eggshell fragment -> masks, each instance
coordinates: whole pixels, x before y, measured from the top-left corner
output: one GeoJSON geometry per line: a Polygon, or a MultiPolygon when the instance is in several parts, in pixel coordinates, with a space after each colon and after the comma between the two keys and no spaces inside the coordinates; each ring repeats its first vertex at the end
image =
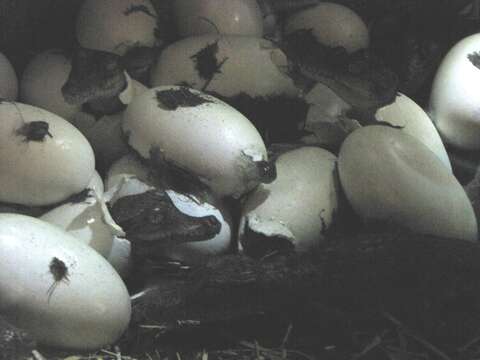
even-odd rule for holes
{"type": "Polygon", "coordinates": [[[262,180],[267,158],[266,148],[260,135],[250,121],[232,107],[213,97],[185,87],[167,86],[154,88],[133,99],[124,113],[123,129],[128,138],[128,143],[139,155],[155,164],[173,164],[193,174],[219,197],[228,196],[238,197],[257,186],[262,180]]]}
{"type": "Polygon", "coordinates": [[[360,128],[349,135],[342,145],[338,160],[340,180],[348,200],[357,214],[364,219],[373,221],[384,220],[406,227],[415,232],[445,237],[476,241],[478,236],[477,222],[471,205],[464,190],[453,175],[433,152],[415,138],[397,129],[379,125],[360,128]]]}
{"type": "Polygon", "coordinates": [[[0,53],[0,98],[13,101],[17,99],[18,93],[18,81],[17,76],[14,69],[12,65],[8,59],[4,54],[0,53]]]}
{"type": "Polygon", "coordinates": [[[203,217],[212,215],[220,222],[221,226],[220,232],[212,238],[207,240],[196,242],[189,242],[163,248],[162,253],[168,258],[191,264],[199,264],[207,261],[209,257],[223,254],[230,250],[232,237],[231,221],[231,216],[223,205],[217,201],[200,202],[193,197],[178,193],[172,190],[166,191],[176,208],[183,213],[193,217],[203,217]]]}
{"type": "Polygon", "coordinates": [[[151,186],[158,185],[157,180],[151,170],[146,166],[133,154],[127,154],[113,163],[107,172],[105,184],[108,191],[115,187],[124,180],[130,178],[137,178],[142,182],[151,186]]]}
{"type": "Polygon", "coordinates": [[[263,33],[262,18],[261,10],[256,0],[198,0],[194,1],[188,0],[175,0],[173,4],[173,11],[178,35],[182,38],[209,33],[222,34],[226,34],[247,35],[261,37],[263,33]]]}
{"type": "Polygon", "coordinates": [[[91,49],[107,51],[121,55],[125,54],[131,47],[138,46],[143,46],[152,47],[155,43],[155,38],[156,20],[157,14],[150,1],[146,0],[85,0],[77,15],[76,32],[77,38],[81,46],[91,49]]]}
{"type": "Polygon", "coordinates": [[[39,218],[51,224],[56,225],[94,249],[100,254],[105,257],[110,253],[114,237],[126,236],[122,229],[113,221],[103,200],[97,196],[92,190],[88,189],[85,193],[84,199],[80,199],[63,204],[51,210],[39,218]]]}
{"type": "Polygon", "coordinates": [[[60,348],[82,350],[97,349],[115,342],[127,328],[131,313],[131,306],[128,292],[122,280],[108,262],[93,250],[62,230],[41,220],[21,215],[9,214],[0,214],[0,311],[11,323],[30,332],[41,344],[60,348]]]}
{"type": "Polygon", "coordinates": [[[448,155],[438,132],[428,115],[424,112],[422,108],[411,99],[403,94],[399,94],[393,103],[381,108],[376,112],[375,116],[378,121],[382,121],[401,127],[402,131],[414,137],[428,147],[434,153],[438,156],[438,157],[451,172],[452,168],[448,155]]]}
{"type": "Polygon", "coordinates": [[[299,92],[290,78],[279,70],[278,64],[286,61],[285,56],[282,51],[271,42],[260,38],[248,36],[234,36],[205,35],[187,38],[174,43],[163,50],[156,64],[152,70],[151,82],[153,86],[184,84],[199,90],[207,90],[226,97],[231,97],[243,93],[253,97],[262,97],[280,95],[296,96],[299,92]]]}
{"type": "MultiPolygon", "coordinates": [[[[123,139],[123,135],[121,127],[123,112],[102,116],[97,119],[93,115],[83,111],[79,111],[71,118],[71,122],[77,127],[88,140],[94,150],[96,157],[103,168],[107,168],[116,160],[127,154],[129,150],[123,139]]],[[[123,104],[128,105],[134,97],[139,95],[148,89],[133,78],[132,80],[125,72],[127,80],[127,88],[117,96],[123,104]]]]}
{"type": "Polygon", "coordinates": [[[0,201],[25,205],[38,206],[49,205],[62,201],[86,188],[95,171],[95,164],[93,151],[89,143],[79,131],[67,121],[48,111],[35,107],[23,104],[4,101],[0,103],[0,142],[1,146],[0,157],[0,201]]]}
{"type": "Polygon", "coordinates": [[[339,4],[328,2],[322,2],[317,5],[298,12],[288,17],[285,24],[285,33],[288,34],[298,30],[307,30],[312,29],[313,34],[321,44],[331,47],[344,47],[349,53],[369,47],[369,34],[367,26],[361,18],[352,10],[345,6],[339,4]]]}
{"type": "Polygon", "coordinates": [[[243,206],[242,217],[239,228],[239,239],[245,251],[251,255],[262,256],[275,250],[291,247],[298,251],[307,251],[319,245],[324,233],[332,223],[338,207],[339,186],[336,174],[336,157],[331,153],[320,148],[312,147],[303,147],[280,155],[276,162],[277,170],[277,179],[270,184],[262,184],[248,196],[243,206]]]}
{"type": "Polygon", "coordinates": [[[480,150],[480,93],[478,89],[480,78],[480,34],[474,34],[460,41],[447,53],[438,69],[434,79],[430,98],[429,113],[443,139],[447,143],[464,150],[480,150]]]}
{"type": "Polygon", "coordinates": [[[314,145],[333,147],[337,148],[345,138],[351,129],[350,122],[354,122],[354,120],[348,120],[346,116],[347,112],[351,109],[351,106],[338,96],[338,95],[325,85],[321,83],[317,83],[305,96],[306,101],[310,105],[308,111],[303,129],[312,133],[302,138],[302,142],[314,145]]]}
{"type": "Polygon", "coordinates": [[[58,49],[52,49],[43,52],[35,56],[28,64],[22,75],[20,86],[20,93],[21,101],[34,106],[40,107],[68,120],[76,113],[81,110],[79,105],[72,105],[66,102],[61,91],[62,86],[65,84],[71,70],[71,60],[66,53],[58,49]]]}

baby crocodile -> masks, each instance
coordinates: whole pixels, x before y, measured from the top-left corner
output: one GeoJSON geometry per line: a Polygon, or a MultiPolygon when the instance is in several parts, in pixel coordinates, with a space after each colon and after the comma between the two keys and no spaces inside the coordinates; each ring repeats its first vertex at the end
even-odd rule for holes
{"type": "Polygon", "coordinates": [[[181,212],[177,209],[168,195],[164,190],[156,189],[139,194],[126,196],[115,202],[111,209],[111,214],[116,223],[120,225],[125,232],[127,237],[137,249],[145,250],[147,257],[149,251],[157,246],[161,247],[186,242],[207,240],[219,233],[221,224],[214,216],[192,217],[181,212]]]}
{"type": "Polygon", "coordinates": [[[120,56],[107,52],[78,47],[73,54],[72,63],[72,68],[68,78],[61,90],[64,97],[67,102],[74,105],[86,105],[92,113],[108,114],[116,112],[124,105],[119,100],[117,96],[127,87],[127,81],[123,67],[120,62],[120,56]]]}
{"type": "Polygon", "coordinates": [[[350,55],[343,47],[332,48],[318,43],[311,30],[298,30],[286,36],[281,44],[282,49],[285,53],[292,67],[292,75],[303,78],[315,83],[320,82],[331,88],[334,92],[352,106],[353,110],[350,115],[354,117],[365,125],[377,123],[374,116],[377,109],[391,103],[395,100],[399,83],[397,75],[383,64],[378,58],[367,50],[359,50],[350,55]]]}

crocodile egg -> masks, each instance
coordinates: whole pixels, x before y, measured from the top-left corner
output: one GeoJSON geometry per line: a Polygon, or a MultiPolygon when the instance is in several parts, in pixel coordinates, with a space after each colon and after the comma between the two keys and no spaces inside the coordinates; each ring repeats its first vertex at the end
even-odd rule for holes
{"type": "Polygon", "coordinates": [[[369,47],[369,33],[366,25],[359,15],[347,7],[339,4],[328,2],[322,2],[317,5],[295,13],[286,18],[285,33],[288,34],[298,30],[307,30],[312,29],[312,32],[320,44],[331,47],[343,47],[350,53],[369,47]]]}
{"type": "Polygon", "coordinates": [[[94,350],[115,343],[127,328],[131,314],[130,298],[125,285],[117,273],[107,261],[92,249],[57,227],[35,218],[13,214],[0,214],[0,308],[3,316],[14,325],[24,329],[33,335],[39,343],[47,346],[75,350],[94,350]]]}
{"type": "Polygon", "coordinates": [[[17,99],[18,93],[18,81],[17,76],[14,69],[12,65],[8,59],[4,54],[0,53],[0,98],[13,101],[17,99]]]}
{"type": "Polygon", "coordinates": [[[77,39],[80,45],[86,48],[111,52],[119,55],[123,55],[131,48],[137,46],[142,46],[151,47],[155,45],[155,31],[157,24],[157,14],[150,1],[146,0],[85,0],[77,15],[76,32],[77,39]]]}
{"type": "Polygon", "coordinates": [[[259,133],[249,120],[232,107],[214,97],[186,87],[166,86],[151,89],[134,98],[124,113],[123,130],[128,140],[128,144],[144,159],[150,161],[153,166],[157,165],[164,166],[168,164],[175,165],[197,177],[197,179],[210,188],[214,194],[220,197],[228,196],[239,197],[254,188],[264,180],[265,171],[268,171],[266,147],[259,133]]]}
{"type": "Polygon", "coordinates": [[[35,56],[29,63],[23,73],[20,85],[20,97],[22,102],[45,109],[66,119],[70,120],[74,114],[80,110],[81,106],[68,104],[64,98],[61,89],[67,80],[71,69],[71,60],[65,52],[57,49],[52,49],[43,52],[35,56]]]}
{"type": "Polygon", "coordinates": [[[437,155],[437,156],[451,172],[452,168],[447,152],[439,134],[432,121],[422,108],[411,99],[403,94],[399,94],[393,103],[378,109],[375,115],[377,120],[387,122],[395,126],[400,126],[402,131],[414,137],[428,147],[431,151],[437,155]]]}
{"type": "Polygon", "coordinates": [[[86,138],[72,125],[61,117],[42,109],[25,104],[2,101],[0,105],[0,141],[2,148],[0,155],[0,201],[25,205],[36,206],[50,205],[62,201],[86,188],[92,177],[95,169],[94,153],[86,138]]]}
{"type": "Polygon", "coordinates": [[[246,197],[243,207],[239,230],[239,237],[241,245],[245,252],[253,256],[263,256],[276,250],[294,249],[300,252],[308,251],[320,245],[324,233],[332,223],[339,204],[339,185],[336,173],[336,156],[326,150],[315,147],[303,147],[281,154],[276,161],[277,171],[277,178],[270,184],[262,184],[246,197]]]}
{"type": "Polygon", "coordinates": [[[476,241],[478,236],[477,222],[472,207],[464,190],[452,173],[439,158],[430,149],[415,138],[398,129],[387,126],[374,125],[361,128],[351,133],[343,143],[340,150],[338,164],[340,180],[347,198],[357,215],[368,221],[388,221],[419,233],[445,237],[476,241]]]}
{"type": "Polygon", "coordinates": [[[246,35],[262,37],[263,33],[262,16],[261,10],[256,0],[198,0],[194,1],[190,0],[175,0],[173,3],[173,11],[178,34],[181,38],[208,33],[246,35]]]}
{"type": "Polygon", "coordinates": [[[152,70],[151,82],[153,86],[177,84],[187,85],[198,90],[206,91],[230,98],[238,95],[245,94],[252,97],[271,97],[277,95],[297,96],[298,90],[291,79],[278,68],[281,63],[287,64],[285,56],[282,51],[271,42],[264,39],[248,36],[234,36],[204,35],[187,38],[176,42],[164,49],[152,70]]]}
{"type": "Polygon", "coordinates": [[[429,113],[443,139],[447,143],[464,150],[480,150],[480,94],[478,85],[480,81],[480,33],[465,38],[456,44],[447,54],[442,61],[435,76],[430,97],[429,113]]]}

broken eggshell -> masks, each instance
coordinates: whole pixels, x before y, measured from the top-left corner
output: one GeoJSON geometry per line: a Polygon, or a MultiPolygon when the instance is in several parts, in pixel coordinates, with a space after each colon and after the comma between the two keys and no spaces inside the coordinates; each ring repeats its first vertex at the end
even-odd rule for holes
{"type": "Polygon", "coordinates": [[[71,70],[71,59],[64,51],[57,49],[52,49],[43,52],[32,58],[24,71],[22,75],[20,86],[20,97],[22,102],[45,109],[62,117],[69,120],[82,108],[78,105],[71,105],[65,99],[61,91],[62,87],[65,83],[71,70]]]}
{"type": "Polygon", "coordinates": [[[94,173],[87,187],[88,189],[92,189],[97,195],[98,197],[102,197],[104,192],[104,184],[102,179],[100,175],[97,171],[94,171],[94,173]]]}
{"type": "Polygon", "coordinates": [[[111,52],[120,55],[124,55],[131,47],[142,46],[151,47],[155,45],[155,31],[157,24],[157,13],[149,0],[85,0],[77,15],[76,30],[76,36],[78,41],[81,46],[86,48],[111,52]]]}
{"type": "Polygon", "coordinates": [[[404,132],[414,137],[428,147],[431,151],[437,155],[437,156],[451,172],[452,167],[444,145],[437,130],[429,117],[422,108],[411,99],[403,94],[398,94],[393,103],[381,108],[376,112],[375,117],[378,121],[386,122],[398,127],[404,132]]]}
{"type": "Polygon", "coordinates": [[[94,350],[113,343],[121,336],[129,324],[131,309],[129,294],[122,280],[109,263],[92,249],[57,227],[35,218],[12,214],[0,214],[0,311],[12,324],[26,330],[42,344],[54,347],[81,350],[94,350]]]}
{"type": "Polygon", "coordinates": [[[435,76],[430,97],[429,113],[439,132],[445,142],[463,150],[480,150],[480,93],[477,88],[480,81],[480,33],[465,38],[452,47],[442,61],[435,76]]]}
{"type": "Polygon", "coordinates": [[[171,86],[153,88],[133,99],[124,112],[123,130],[128,139],[128,144],[143,158],[150,161],[152,166],[163,170],[171,166],[178,167],[190,173],[207,186],[219,197],[232,196],[237,198],[256,187],[260,182],[271,181],[273,168],[268,164],[266,148],[260,135],[251,122],[235,109],[214,97],[186,87],[171,86]]]}
{"type": "MultiPolygon", "coordinates": [[[[85,111],[79,111],[72,117],[71,121],[82,133],[89,141],[98,159],[103,167],[108,168],[114,161],[127,154],[129,150],[124,141],[121,127],[123,112],[98,117],[85,111]]],[[[134,97],[139,95],[148,89],[145,86],[133,79],[126,73],[127,87],[118,96],[119,101],[126,106],[131,102],[134,97]]]]}
{"type": "MultiPolygon", "coordinates": [[[[86,189],[83,193],[71,201],[57,207],[42,215],[40,219],[56,226],[62,229],[84,243],[91,247],[108,260],[110,254],[114,243],[126,235],[121,228],[113,220],[103,199],[97,196],[94,191],[90,189],[86,189]]],[[[125,269],[116,269],[117,271],[121,272],[125,269]]],[[[118,264],[117,260],[113,259],[114,263],[118,264]]]]}
{"type": "Polygon", "coordinates": [[[93,151],[86,138],[73,126],[67,121],[54,114],[42,109],[25,104],[3,101],[0,105],[0,141],[2,148],[0,155],[0,201],[25,205],[38,206],[50,205],[62,201],[86,188],[95,171],[95,163],[93,151]]]}
{"type": "Polygon", "coordinates": [[[343,47],[347,52],[352,53],[358,50],[367,48],[369,45],[369,34],[367,26],[361,18],[352,10],[345,6],[330,2],[322,2],[317,5],[297,12],[287,17],[284,29],[285,34],[289,34],[299,30],[312,30],[312,33],[320,44],[331,47],[343,47]]]}
{"type": "Polygon", "coordinates": [[[307,135],[302,138],[302,142],[306,144],[324,146],[330,149],[337,149],[351,130],[361,125],[353,119],[349,119],[346,115],[351,108],[351,106],[338,96],[335,92],[325,85],[321,83],[317,83],[304,97],[309,106],[303,129],[311,134],[307,135]]]}
{"type": "Polygon", "coordinates": [[[175,0],[173,3],[173,10],[178,36],[182,38],[210,33],[219,34],[232,34],[262,37],[263,33],[262,18],[261,10],[256,0],[198,0],[194,1],[188,0],[175,0]]]}
{"type": "Polygon", "coordinates": [[[207,240],[184,243],[163,248],[162,252],[167,258],[191,264],[198,264],[207,261],[209,257],[223,254],[231,250],[232,230],[232,219],[225,206],[222,206],[219,202],[212,199],[207,202],[200,202],[194,196],[181,194],[171,190],[167,190],[166,192],[177,209],[187,215],[200,218],[212,215],[219,221],[221,227],[219,233],[212,238],[207,240]]]}
{"type": "MultiPolygon", "coordinates": [[[[200,201],[193,195],[184,195],[172,190],[166,190],[167,194],[176,208],[181,212],[193,217],[205,217],[211,215],[215,216],[221,225],[220,232],[211,239],[193,242],[189,242],[161,247],[156,247],[158,254],[173,260],[194,264],[202,263],[212,256],[224,253],[230,249],[231,243],[231,217],[226,207],[210,195],[207,201],[200,201]]],[[[108,190],[105,196],[112,207],[118,200],[126,196],[142,194],[160,187],[164,188],[148,167],[143,164],[135,155],[127,155],[114,163],[108,171],[106,181],[108,190]]]]}
{"type": "Polygon", "coordinates": [[[152,86],[179,84],[185,84],[196,89],[206,91],[230,98],[242,94],[246,94],[252,97],[270,97],[278,95],[297,96],[299,91],[295,86],[291,78],[279,70],[279,66],[287,66],[287,60],[282,51],[270,41],[256,37],[246,36],[236,36],[204,35],[187,38],[174,43],[164,49],[152,70],[151,82],[152,86]]]}
{"type": "Polygon", "coordinates": [[[270,184],[262,184],[247,197],[243,206],[239,230],[239,240],[242,247],[247,254],[258,257],[275,251],[292,250],[303,252],[320,245],[322,237],[332,223],[339,204],[339,186],[336,171],[336,156],[326,150],[315,147],[304,147],[281,154],[276,161],[277,179],[270,184]]]}
{"type": "Polygon", "coordinates": [[[464,190],[452,173],[432,151],[414,137],[392,127],[376,125],[361,128],[351,133],[343,143],[339,155],[338,166],[341,183],[347,198],[357,215],[367,221],[386,221],[409,229],[418,233],[473,241],[477,241],[478,235],[477,222],[471,205],[464,190]]]}
{"type": "Polygon", "coordinates": [[[8,59],[4,54],[0,53],[0,98],[12,101],[16,100],[18,95],[18,89],[19,85],[17,76],[13,67],[11,63],[8,59]]]}

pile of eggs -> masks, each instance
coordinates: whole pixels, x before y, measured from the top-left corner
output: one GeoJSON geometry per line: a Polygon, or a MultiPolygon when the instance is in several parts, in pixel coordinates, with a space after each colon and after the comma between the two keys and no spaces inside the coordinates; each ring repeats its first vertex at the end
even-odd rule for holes
{"type": "MultiPolygon", "coordinates": [[[[479,35],[468,37],[453,48],[444,60],[434,81],[429,114],[404,94],[399,94],[393,103],[378,110],[375,118],[390,125],[357,126],[343,135],[338,126],[351,106],[320,82],[307,93],[302,92],[284,70],[289,61],[277,45],[264,37],[278,35],[277,19],[267,1],[245,0],[174,0],[172,9],[178,37],[169,43],[158,32],[158,13],[148,0],[85,0],[77,16],[76,37],[81,47],[124,56],[137,48],[161,48],[143,85],[133,74],[124,73],[127,86],[117,95],[123,110],[98,116],[87,112],[84,105],[68,102],[61,90],[73,68],[70,55],[59,49],[47,49],[33,57],[18,81],[9,59],[0,55],[0,209],[0,313],[11,323],[30,332],[41,344],[67,349],[97,349],[118,340],[129,324],[132,304],[125,282],[131,273],[132,244],[110,213],[111,207],[122,198],[158,189],[164,190],[178,211],[192,217],[214,216],[220,223],[220,231],[208,240],[159,246],[160,256],[196,265],[214,256],[237,250],[258,258],[279,250],[309,251],[321,244],[331,226],[348,227],[341,215],[348,206],[365,222],[387,221],[419,233],[470,241],[478,241],[477,221],[470,200],[452,172],[452,167],[443,142],[466,150],[479,149],[480,93],[475,86],[480,83],[479,35]],[[243,99],[261,101],[304,101],[307,107],[304,129],[310,133],[277,153],[273,167],[265,137],[233,100],[243,99]],[[208,196],[182,192],[160,175],[172,167],[180,169],[203,186],[208,196]],[[342,141],[338,154],[325,149],[328,145],[342,141]],[[232,212],[232,201],[241,210],[232,212]]],[[[285,17],[282,32],[310,29],[321,45],[344,47],[349,53],[369,46],[368,28],[359,16],[346,7],[324,1],[285,17]]],[[[275,118],[267,122],[275,127],[275,118]]]]}

